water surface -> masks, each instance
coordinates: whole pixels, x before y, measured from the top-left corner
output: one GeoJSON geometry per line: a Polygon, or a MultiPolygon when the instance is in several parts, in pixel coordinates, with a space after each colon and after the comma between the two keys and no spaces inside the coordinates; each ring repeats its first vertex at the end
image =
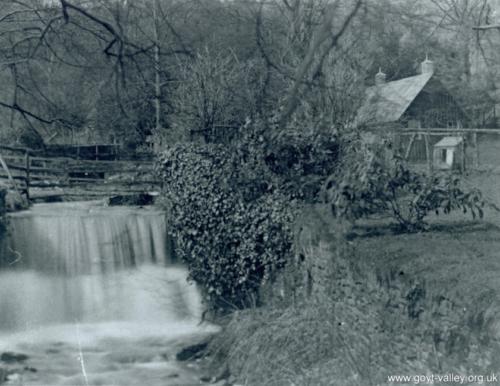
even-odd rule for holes
{"type": "Polygon", "coordinates": [[[195,287],[186,281],[187,272],[172,256],[166,228],[166,220],[163,212],[154,208],[106,207],[97,202],[46,204],[35,205],[31,210],[15,213],[10,218],[10,233],[1,259],[0,282],[0,352],[12,351],[26,354],[30,357],[23,363],[8,365],[17,372],[10,376],[9,384],[38,385],[177,385],[199,384],[198,374],[191,369],[179,365],[175,360],[175,353],[183,343],[199,338],[214,331],[215,327],[198,325],[201,313],[200,297],[195,287]]]}

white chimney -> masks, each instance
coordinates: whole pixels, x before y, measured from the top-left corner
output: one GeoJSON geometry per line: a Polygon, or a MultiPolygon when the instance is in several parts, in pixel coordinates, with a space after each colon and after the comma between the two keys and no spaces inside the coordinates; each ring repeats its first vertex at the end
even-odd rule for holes
{"type": "Polygon", "coordinates": [[[379,72],[375,75],[375,83],[376,85],[380,85],[386,83],[386,74],[381,71],[381,68],[379,68],[379,72]]]}
{"type": "Polygon", "coordinates": [[[434,71],[434,65],[433,61],[429,60],[426,54],[426,58],[421,64],[421,74],[433,73],[434,71]]]}

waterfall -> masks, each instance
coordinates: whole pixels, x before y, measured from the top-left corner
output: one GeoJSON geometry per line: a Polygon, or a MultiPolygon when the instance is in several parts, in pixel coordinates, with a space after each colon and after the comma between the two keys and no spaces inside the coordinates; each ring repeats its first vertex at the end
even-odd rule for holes
{"type": "Polygon", "coordinates": [[[175,262],[167,235],[165,213],[154,208],[108,207],[94,202],[86,203],[37,204],[30,210],[12,214],[9,218],[9,233],[0,262],[0,330],[29,329],[61,323],[88,323],[113,321],[158,323],[197,319],[200,313],[200,300],[195,287],[187,283],[186,270],[175,262]]]}

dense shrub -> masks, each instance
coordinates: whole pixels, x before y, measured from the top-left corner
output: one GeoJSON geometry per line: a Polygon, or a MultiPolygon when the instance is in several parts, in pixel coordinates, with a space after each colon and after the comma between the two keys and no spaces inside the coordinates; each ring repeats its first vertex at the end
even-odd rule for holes
{"type": "Polygon", "coordinates": [[[324,198],[337,217],[325,216],[330,221],[317,220],[317,213],[304,213],[303,229],[294,240],[297,257],[282,273],[281,287],[275,290],[273,299],[265,307],[236,313],[212,343],[211,347],[215,365],[223,364],[242,383],[250,385],[329,385],[333,383],[345,385],[386,384],[388,375],[441,373],[445,370],[459,374],[485,374],[499,369],[494,360],[500,354],[500,347],[492,338],[493,315],[489,309],[491,301],[480,305],[472,298],[458,298],[439,288],[430,288],[424,281],[397,271],[375,273],[361,263],[354,246],[344,239],[350,227],[345,220],[354,220],[376,213],[390,214],[406,230],[424,229],[426,215],[436,210],[447,213],[458,208],[482,217],[483,200],[479,191],[473,190],[466,192],[460,186],[460,180],[454,175],[428,176],[411,170],[389,150],[386,144],[363,144],[354,140],[352,149],[325,183],[324,198]]]}
{"type": "Polygon", "coordinates": [[[213,308],[244,307],[257,300],[255,297],[262,282],[270,279],[275,271],[284,265],[290,253],[292,241],[291,229],[294,216],[294,204],[276,188],[258,163],[242,160],[240,152],[222,145],[206,145],[180,144],[166,150],[160,157],[160,169],[164,182],[164,202],[169,212],[170,228],[175,240],[177,253],[188,265],[190,277],[201,286],[209,306],[213,308]]]}
{"type": "Polygon", "coordinates": [[[317,200],[322,185],[328,176],[336,172],[342,149],[342,142],[338,136],[331,134],[301,132],[299,133],[282,135],[268,142],[263,155],[265,163],[269,169],[279,180],[280,185],[287,190],[290,195],[304,201],[313,202],[317,200]]]}
{"type": "MultiPolygon", "coordinates": [[[[333,212],[337,216],[354,220],[376,213],[382,213],[389,214],[400,226],[405,232],[426,229],[425,217],[430,213],[442,213],[447,214],[454,210],[462,210],[465,214],[469,211],[474,218],[483,216],[483,208],[485,204],[480,191],[476,189],[467,190],[461,186],[461,178],[453,174],[426,174],[417,172],[409,168],[401,158],[390,151],[390,146],[386,142],[369,147],[365,147],[364,151],[358,151],[351,160],[351,164],[342,169],[343,173],[334,175],[326,184],[326,198],[332,205],[333,212]]],[[[357,143],[362,146],[362,142],[357,143]]]]}

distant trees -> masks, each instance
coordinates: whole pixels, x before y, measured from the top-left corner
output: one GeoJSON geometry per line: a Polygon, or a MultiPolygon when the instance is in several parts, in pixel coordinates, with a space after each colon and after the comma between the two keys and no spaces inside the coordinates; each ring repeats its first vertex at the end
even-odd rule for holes
{"type": "Polygon", "coordinates": [[[380,66],[392,79],[412,74],[427,52],[436,62],[448,85],[460,92],[477,72],[470,59],[487,39],[485,31],[473,31],[472,26],[486,24],[493,13],[489,0],[429,0],[419,4],[396,0],[329,0],[211,1],[191,0],[83,1],[77,0],[41,1],[4,0],[0,12],[0,78],[5,86],[0,92],[1,126],[17,128],[8,134],[15,142],[21,140],[21,135],[48,140],[85,130],[105,140],[115,138],[140,144],[150,134],[164,137],[165,141],[198,137],[212,142],[236,137],[236,129],[249,119],[260,119],[276,125],[282,130],[304,130],[304,126],[318,130],[339,130],[351,121],[366,84],[380,66]]]}
{"type": "MultiPolygon", "coordinates": [[[[90,127],[102,137],[118,136],[141,142],[147,134],[174,134],[180,128],[189,134],[198,133],[207,140],[220,136],[226,137],[250,117],[281,115],[284,123],[299,106],[308,103],[303,93],[321,89],[324,102],[328,104],[335,87],[322,84],[334,76],[335,71],[324,71],[332,59],[330,55],[361,6],[360,0],[350,9],[349,2],[273,1],[268,3],[246,2],[142,0],[132,2],[95,0],[91,2],[61,0],[57,3],[33,2],[28,4],[15,0],[6,0],[7,6],[0,11],[1,44],[6,57],[11,61],[4,64],[2,75],[10,80],[10,87],[2,92],[0,106],[11,110],[10,126],[25,126],[47,139],[57,136],[59,132],[77,132],[90,127]]],[[[325,118],[325,113],[316,114],[317,107],[308,116],[325,118]]]]}
{"type": "MultiPolygon", "coordinates": [[[[0,42],[6,61],[3,66],[2,75],[10,78],[11,97],[4,91],[0,106],[7,108],[26,125],[43,134],[47,138],[61,130],[77,131],[91,126],[105,136],[110,129],[116,135],[125,135],[132,138],[143,135],[153,124],[160,125],[162,118],[161,109],[158,105],[162,103],[162,88],[170,75],[166,58],[192,54],[175,31],[167,35],[170,19],[161,16],[167,13],[168,1],[155,1],[119,2],[96,1],[84,3],[61,0],[60,4],[39,2],[22,3],[16,0],[11,0],[8,7],[2,8],[0,19],[0,42]]],[[[174,18],[173,10],[168,16],[174,18]]]]}

